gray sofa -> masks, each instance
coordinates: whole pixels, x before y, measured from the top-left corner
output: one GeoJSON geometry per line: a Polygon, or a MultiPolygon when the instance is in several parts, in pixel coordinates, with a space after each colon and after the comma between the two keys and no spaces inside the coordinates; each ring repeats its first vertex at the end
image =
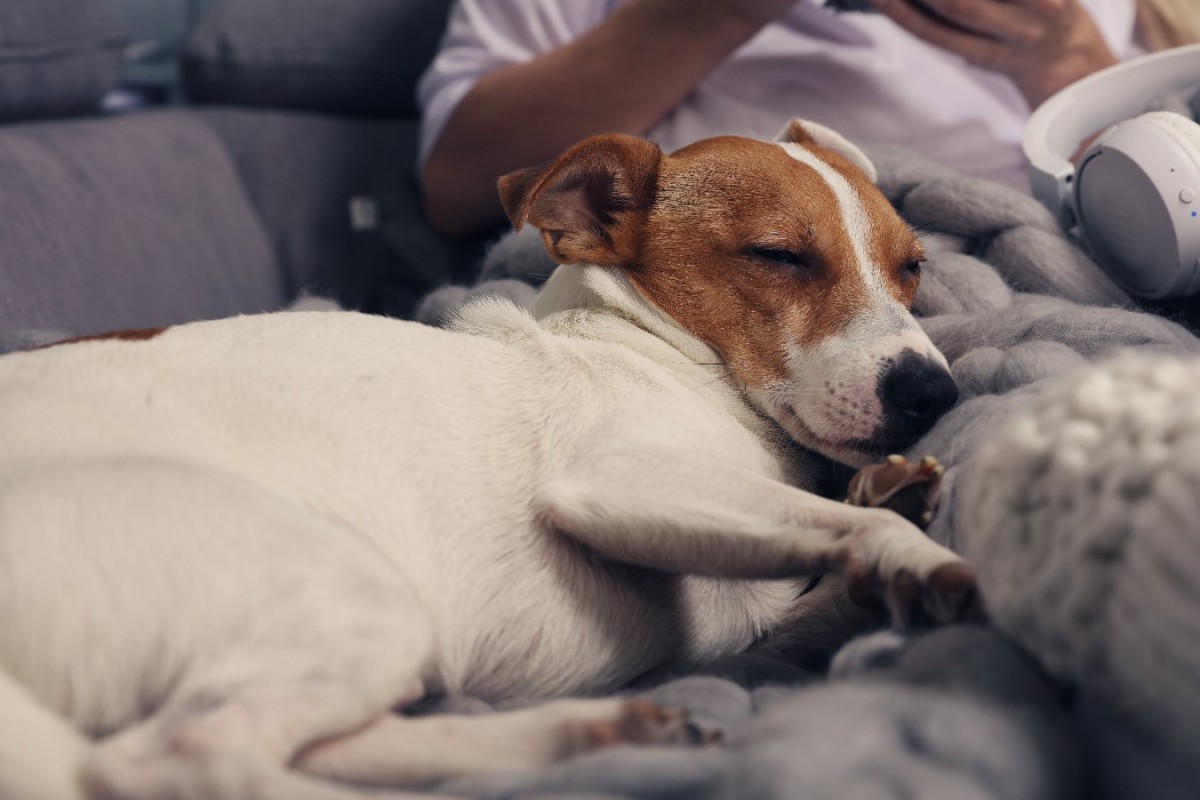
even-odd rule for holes
{"type": "Polygon", "coordinates": [[[224,0],[211,4],[179,53],[186,102],[116,114],[99,112],[101,98],[118,84],[128,37],[100,0],[40,0],[0,4],[0,335],[33,329],[75,335],[277,309],[305,293],[330,297],[351,308],[403,317],[431,286],[462,276],[474,263],[479,243],[450,242],[434,234],[424,222],[413,167],[416,142],[415,82],[434,49],[445,22],[448,0],[356,0],[351,14],[339,0],[224,0]]]}

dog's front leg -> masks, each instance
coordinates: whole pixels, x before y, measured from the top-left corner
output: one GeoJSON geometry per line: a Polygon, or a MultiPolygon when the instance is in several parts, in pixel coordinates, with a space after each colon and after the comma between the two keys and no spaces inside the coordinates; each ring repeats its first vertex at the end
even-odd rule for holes
{"type": "Polygon", "coordinates": [[[604,453],[590,453],[572,468],[546,481],[536,498],[539,509],[549,526],[612,559],[658,569],[711,576],[768,579],[836,571],[845,574],[852,594],[881,593],[897,624],[907,625],[916,617],[931,617],[937,623],[977,617],[980,612],[973,572],[961,558],[928,538],[912,524],[889,510],[855,507],[818,497],[755,471],[683,449],[635,445],[608,447],[604,453]]]}

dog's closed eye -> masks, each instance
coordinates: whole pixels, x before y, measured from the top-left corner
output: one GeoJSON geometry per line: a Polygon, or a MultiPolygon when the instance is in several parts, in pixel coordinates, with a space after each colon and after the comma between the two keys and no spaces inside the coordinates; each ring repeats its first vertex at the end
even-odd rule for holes
{"type": "Polygon", "coordinates": [[[815,271],[817,265],[815,260],[808,254],[775,245],[751,245],[746,252],[755,259],[775,265],[795,268],[807,271],[815,271]]]}

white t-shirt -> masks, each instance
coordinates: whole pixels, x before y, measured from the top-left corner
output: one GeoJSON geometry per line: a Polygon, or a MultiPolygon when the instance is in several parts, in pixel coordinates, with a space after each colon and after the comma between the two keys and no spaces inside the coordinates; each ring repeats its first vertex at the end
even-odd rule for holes
{"type": "MultiPolygon", "coordinates": [[[[1030,110],[1015,86],[1003,75],[969,66],[961,58],[919,40],[880,14],[837,13],[820,5],[821,0],[798,3],[787,16],[763,29],[713,72],[649,134],[668,152],[696,140],[721,133],[771,138],[795,115],[828,125],[861,145],[889,144],[909,147],[942,164],[1029,190],[1020,139],[1030,110]]],[[[420,82],[417,95],[424,112],[420,158],[423,164],[451,114],[479,78],[497,67],[526,61],[569,42],[603,20],[622,0],[458,0],[439,53],[420,82]]],[[[1114,54],[1122,60],[1141,52],[1134,42],[1135,0],[1082,0],[1114,54]]]]}

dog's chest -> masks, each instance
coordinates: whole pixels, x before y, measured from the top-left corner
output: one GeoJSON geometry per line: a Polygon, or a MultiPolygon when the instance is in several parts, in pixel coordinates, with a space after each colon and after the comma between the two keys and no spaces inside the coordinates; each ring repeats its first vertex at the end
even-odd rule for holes
{"type": "Polygon", "coordinates": [[[528,568],[482,565],[474,580],[458,582],[455,597],[449,598],[443,625],[442,676],[447,689],[495,700],[515,697],[556,696],[622,683],[669,656],[680,647],[667,633],[678,629],[677,612],[678,577],[599,562],[568,542],[547,539],[530,545],[526,553],[528,568]]]}
{"type": "Polygon", "coordinates": [[[443,626],[443,677],[446,689],[494,700],[556,696],[618,688],[651,669],[670,663],[697,663],[744,650],[778,618],[795,596],[795,586],[789,581],[727,581],[668,573],[600,560],[568,542],[543,539],[529,548],[527,555],[544,569],[481,570],[474,580],[457,584],[461,592],[451,601],[452,617],[443,626]]]}

